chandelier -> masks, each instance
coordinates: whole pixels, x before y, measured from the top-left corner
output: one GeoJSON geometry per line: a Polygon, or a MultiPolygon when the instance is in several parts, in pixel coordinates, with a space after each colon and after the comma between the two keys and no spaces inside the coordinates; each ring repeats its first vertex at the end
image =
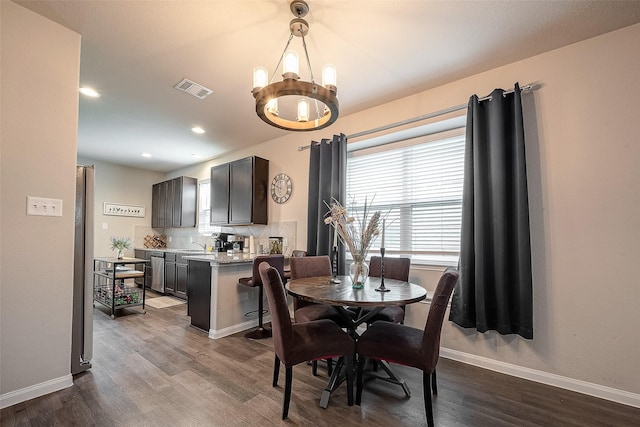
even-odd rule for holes
{"type": "Polygon", "coordinates": [[[322,69],[322,85],[317,84],[314,80],[306,44],[305,37],[309,30],[309,23],[302,18],[310,11],[307,2],[303,0],[291,0],[290,9],[295,18],[290,21],[290,35],[275,70],[282,64],[283,81],[273,82],[276,71],[269,82],[267,69],[260,67],[254,68],[252,93],[256,101],[256,113],[265,122],[278,128],[293,131],[309,131],[322,129],[332,124],[337,120],[339,113],[339,105],[337,97],[336,76],[336,68],[332,65],[325,65],[322,69]],[[299,73],[298,53],[288,48],[294,36],[301,38],[305,57],[309,71],[309,81],[300,80],[299,73]]]}

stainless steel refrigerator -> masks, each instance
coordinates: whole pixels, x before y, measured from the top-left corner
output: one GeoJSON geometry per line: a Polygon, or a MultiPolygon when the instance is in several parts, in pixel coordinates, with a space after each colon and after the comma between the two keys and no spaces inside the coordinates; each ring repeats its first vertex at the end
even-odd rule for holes
{"type": "Polygon", "coordinates": [[[76,374],[91,368],[91,362],[93,350],[93,281],[94,223],[94,185],[95,173],[94,166],[77,166],[76,174],[75,220],[74,243],[74,268],[73,301],[71,365],[71,373],[76,374]]]}

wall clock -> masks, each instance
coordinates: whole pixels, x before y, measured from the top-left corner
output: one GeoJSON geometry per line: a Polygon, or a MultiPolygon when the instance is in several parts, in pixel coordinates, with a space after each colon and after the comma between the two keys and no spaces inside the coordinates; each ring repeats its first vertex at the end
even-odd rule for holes
{"type": "Polygon", "coordinates": [[[271,196],[275,202],[281,204],[286,202],[290,198],[292,191],[292,182],[290,177],[284,173],[280,173],[275,176],[272,181],[271,186],[271,196]]]}

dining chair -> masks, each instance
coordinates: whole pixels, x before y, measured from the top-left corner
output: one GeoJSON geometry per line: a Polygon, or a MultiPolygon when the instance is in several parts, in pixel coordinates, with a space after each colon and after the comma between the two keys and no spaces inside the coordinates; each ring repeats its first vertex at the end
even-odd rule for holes
{"type": "MultiPolygon", "coordinates": [[[[303,257],[307,255],[307,252],[303,250],[293,250],[291,256],[292,258],[303,257]]],[[[286,280],[291,279],[291,272],[290,268],[284,270],[284,279],[286,280]]]]}
{"type": "Polygon", "coordinates": [[[420,369],[423,373],[423,384],[424,402],[427,421],[430,427],[434,425],[431,392],[433,386],[433,394],[437,396],[437,389],[434,383],[430,384],[439,356],[441,330],[448,302],[454,287],[458,279],[458,271],[451,267],[445,270],[438,283],[432,299],[426,323],[423,330],[396,323],[380,321],[373,323],[359,338],[357,344],[357,355],[358,353],[356,404],[360,405],[362,397],[364,366],[367,358],[387,361],[420,369]]]}
{"type": "MultiPolygon", "coordinates": [[[[263,292],[263,285],[258,268],[259,264],[263,262],[267,262],[276,269],[282,277],[284,274],[284,255],[261,255],[263,256],[258,256],[254,259],[252,269],[252,277],[243,277],[238,280],[238,283],[245,286],[254,287],[258,287],[258,326],[254,330],[247,332],[244,336],[250,339],[261,339],[271,337],[272,333],[271,329],[263,327],[263,317],[265,313],[263,302],[264,297],[263,292]]],[[[257,311],[250,311],[244,315],[246,316],[256,312],[257,311]]]]}
{"type": "MultiPolygon", "coordinates": [[[[327,304],[321,304],[294,298],[293,302],[294,314],[294,318],[296,322],[306,322],[321,319],[328,319],[333,321],[342,327],[348,326],[344,318],[331,306],[327,304]]],[[[307,257],[290,258],[291,276],[291,280],[308,277],[326,276],[330,277],[332,274],[331,264],[328,256],[305,256],[307,257]]]]}
{"type": "MultiPolygon", "coordinates": [[[[347,321],[331,306],[327,304],[321,304],[294,298],[293,302],[294,314],[294,319],[296,323],[307,322],[322,319],[327,319],[332,321],[344,329],[348,327],[347,321]]],[[[304,256],[306,257],[290,258],[291,276],[291,280],[299,278],[323,276],[332,276],[331,262],[328,256],[304,256]]],[[[332,359],[326,359],[328,375],[332,376],[333,363],[332,359]]],[[[317,361],[313,361],[312,366],[312,375],[317,376],[317,361]]]]}
{"type": "Polygon", "coordinates": [[[273,334],[273,341],[275,356],[273,381],[272,386],[276,387],[278,382],[280,363],[285,366],[285,384],[282,419],[287,419],[290,402],[292,386],[293,366],[300,363],[314,360],[338,357],[343,357],[346,365],[347,387],[347,398],[349,407],[353,405],[353,359],[355,351],[355,343],[351,337],[332,321],[324,319],[303,323],[292,323],[288,307],[286,292],[279,271],[271,266],[266,262],[262,262],[259,266],[259,271],[263,285],[266,290],[268,304],[270,309],[273,334]]]}
{"type": "MultiPolygon", "coordinates": [[[[384,258],[384,278],[392,279],[409,282],[410,258],[384,258]]],[[[372,317],[367,323],[371,324],[378,320],[396,323],[404,323],[405,313],[405,305],[397,306],[385,307],[382,311],[372,317]]],[[[371,256],[369,263],[369,277],[382,277],[382,266],[381,257],[377,256],[371,256]]],[[[362,314],[366,314],[371,309],[364,308],[362,314]]]]}

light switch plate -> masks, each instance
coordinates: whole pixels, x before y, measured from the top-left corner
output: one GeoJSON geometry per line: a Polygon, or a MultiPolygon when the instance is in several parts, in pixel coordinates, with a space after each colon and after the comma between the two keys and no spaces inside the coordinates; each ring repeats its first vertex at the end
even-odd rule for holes
{"type": "Polygon", "coordinates": [[[46,216],[62,216],[62,208],[63,204],[61,199],[53,199],[27,196],[27,215],[46,216]]]}

